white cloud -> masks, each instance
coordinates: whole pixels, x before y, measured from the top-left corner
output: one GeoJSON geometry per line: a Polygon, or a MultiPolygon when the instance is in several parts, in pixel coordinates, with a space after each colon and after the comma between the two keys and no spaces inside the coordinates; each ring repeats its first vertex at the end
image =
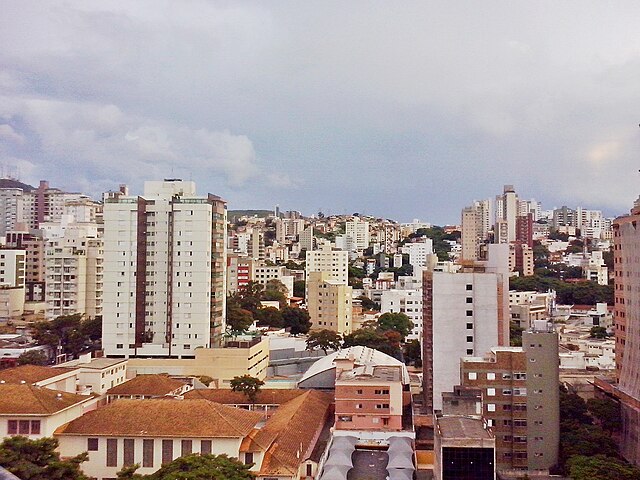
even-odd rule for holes
{"type": "Polygon", "coordinates": [[[0,124],[0,137],[13,142],[20,143],[20,144],[24,143],[25,139],[22,135],[16,133],[12,126],[7,124],[0,124]]]}

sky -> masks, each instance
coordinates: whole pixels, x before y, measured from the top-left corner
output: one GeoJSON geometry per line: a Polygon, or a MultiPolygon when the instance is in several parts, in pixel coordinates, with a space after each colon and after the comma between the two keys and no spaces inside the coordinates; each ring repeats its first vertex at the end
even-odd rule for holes
{"type": "Polygon", "coordinates": [[[613,216],[627,212],[640,192],[640,3],[636,1],[402,1],[159,1],[0,1],[0,170],[32,185],[47,178],[52,186],[96,196],[125,182],[133,194],[141,194],[144,181],[171,177],[196,181],[199,193],[211,192],[227,199],[229,209],[272,208],[339,214],[356,212],[408,222],[415,217],[438,224],[459,222],[460,210],[475,199],[495,197],[505,184],[513,184],[521,198],[542,201],[545,209],[566,205],[600,209],[613,216]]]}

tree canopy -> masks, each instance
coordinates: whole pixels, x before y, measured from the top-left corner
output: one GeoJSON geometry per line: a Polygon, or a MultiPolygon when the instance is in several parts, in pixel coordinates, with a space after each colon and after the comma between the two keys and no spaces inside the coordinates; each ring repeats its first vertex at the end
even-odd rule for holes
{"type": "Polygon", "coordinates": [[[292,335],[305,334],[310,331],[311,325],[310,317],[308,311],[297,307],[286,307],[281,310],[284,326],[284,327],[289,329],[292,335]]]}
{"type": "Polygon", "coordinates": [[[257,378],[253,377],[249,375],[235,376],[230,382],[231,389],[234,391],[243,393],[251,403],[255,403],[260,388],[264,385],[263,381],[257,378]]]}
{"type": "Polygon", "coordinates": [[[342,340],[341,335],[334,331],[326,329],[311,331],[306,340],[306,350],[312,351],[318,349],[324,350],[325,356],[329,350],[337,350],[341,348],[342,340]]]}
{"type": "Polygon", "coordinates": [[[575,283],[566,282],[558,278],[548,277],[543,277],[538,275],[523,277],[510,277],[510,289],[521,291],[531,291],[545,292],[553,288],[556,292],[557,303],[566,305],[575,304],[592,305],[603,302],[613,305],[613,287],[610,285],[600,285],[595,282],[589,281],[583,281],[575,283]]]}
{"type": "Polygon", "coordinates": [[[410,333],[414,327],[413,323],[406,314],[402,313],[387,312],[380,316],[377,321],[377,327],[380,332],[394,331],[400,334],[402,341],[410,333]]]}
{"type": "Polygon", "coordinates": [[[76,314],[59,316],[50,321],[44,321],[38,322],[34,325],[32,334],[35,340],[41,345],[48,345],[57,353],[59,345],[62,349],[63,353],[76,357],[85,350],[96,348],[96,344],[101,340],[102,320],[100,316],[93,319],[83,319],[83,314],[78,313],[76,314]]]}
{"type": "Polygon", "coordinates": [[[58,440],[51,438],[43,438],[35,440],[31,440],[23,436],[7,437],[0,445],[0,465],[18,477],[23,480],[89,480],[80,470],[80,464],[89,458],[86,452],[69,459],[62,460],[56,450],[58,446],[58,440]]]}
{"type": "Polygon", "coordinates": [[[135,465],[123,468],[117,475],[119,480],[252,480],[256,477],[250,471],[252,464],[246,465],[237,460],[226,455],[196,454],[192,454],[180,457],[169,463],[164,465],[155,473],[148,475],[135,474],[140,465],[135,465]]]}
{"type": "Polygon", "coordinates": [[[629,464],[619,459],[600,454],[591,456],[581,455],[577,455],[569,459],[567,463],[570,477],[575,480],[608,480],[612,479],[621,480],[636,480],[640,478],[640,469],[629,464]]]}
{"type": "Polygon", "coordinates": [[[48,364],[49,360],[47,356],[44,352],[37,350],[33,350],[22,353],[17,359],[18,365],[26,365],[26,364],[43,366],[48,364]]]}

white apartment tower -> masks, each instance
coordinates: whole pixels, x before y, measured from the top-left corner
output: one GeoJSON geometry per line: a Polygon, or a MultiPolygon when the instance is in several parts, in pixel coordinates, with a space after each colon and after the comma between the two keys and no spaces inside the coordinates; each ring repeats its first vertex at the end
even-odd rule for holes
{"type": "Polygon", "coordinates": [[[496,196],[496,225],[501,224],[505,235],[496,235],[496,243],[510,243],[516,240],[516,221],[518,214],[518,210],[519,206],[518,197],[514,189],[513,185],[504,185],[503,195],[496,196]]]}
{"type": "Polygon", "coordinates": [[[363,250],[369,247],[369,222],[361,219],[358,217],[354,217],[353,220],[346,222],[345,230],[345,234],[353,239],[354,248],[357,250],[363,250]]]}
{"type": "Polygon", "coordinates": [[[103,347],[107,357],[149,357],[192,358],[197,347],[208,347],[218,342],[225,326],[226,203],[215,195],[197,196],[194,182],[169,179],[162,181],[145,182],[143,197],[122,196],[108,200],[104,207],[104,267],[103,347]]]}

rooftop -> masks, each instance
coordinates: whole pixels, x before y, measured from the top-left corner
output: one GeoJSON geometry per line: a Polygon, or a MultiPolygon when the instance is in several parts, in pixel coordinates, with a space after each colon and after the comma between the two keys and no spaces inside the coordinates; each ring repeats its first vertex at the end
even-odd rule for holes
{"type": "Polygon", "coordinates": [[[121,399],[89,413],[59,428],[55,433],[62,435],[129,436],[153,436],[191,438],[243,437],[249,434],[262,418],[262,414],[235,408],[201,399],[182,400],[176,399],[157,399],[137,400],[121,399]]]}
{"type": "Polygon", "coordinates": [[[369,381],[376,382],[384,381],[389,382],[399,382],[402,380],[401,367],[397,366],[363,366],[361,367],[357,367],[352,370],[341,371],[337,376],[337,380],[348,381],[354,381],[365,382],[369,381]]]}
{"type": "Polygon", "coordinates": [[[151,374],[147,375],[139,375],[128,381],[114,387],[107,391],[107,395],[131,395],[160,396],[167,395],[184,386],[185,382],[174,379],[166,375],[160,374],[151,374]]]}
{"type": "Polygon", "coordinates": [[[442,438],[460,439],[458,438],[479,439],[489,439],[493,438],[491,434],[485,427],[483,420],[476,418],[465,416],[449,416],[445,415],[437,418],[437,426],[442,438]]]}
{"type": "Polygon", "coordinates": [[[0,384],[0,415],[49,415],[65,409],[71,406],[92,400],[95,397],[83,395],[78,395],[30,385],[26,384],[0,384]]]}
{"type": "Polygon", "coordinates": [[[8,384],[17,384],[23,382],[23,381],[28,384],[33,384],[48,379],[62,375],[75,370],[74,368],[57,368],[44,366],[30,365],[22,365],[16,367],[0,370],[0,382],[3,381],[8,384]]]}
{"type": "MultiPolygon", "coordinates": [[[[199,389],[190,391],[185,394],[185,399],[192,399],[199,398],[223,404],[232,405],[246,404],[250,403],[244,393],[235,391],[228,389],[199,389]]],[[[297,389],[260,389],[257,395],[255,404],[261,404],[278,405],[283,404],[305,393],[307,390],[297,389]]]]}
{"type": "Polygon", "coordinates": [[[242,443],[241,451],[265,451],[264,459],[259,475],[285,476],[297,474],[299,463],[313,454],[317,432],[324,427],[332,400],[330,395],[315,390],[308,390],[301,395],[280,406],[279,408],[261,429],[256,430],[242,443]]]}
{"type": "Polygon", "coordinates": [[[57,366],[54,368],[67,367],[80,367],[94,369],[102,369],[109,368],[116,365],[123,363],[128,361],[125,359],[111,358],[103,357],[98,358],[93,358],[87,362],[80,359],[73,360],[66,362],[59,367],[57,366]]]}

